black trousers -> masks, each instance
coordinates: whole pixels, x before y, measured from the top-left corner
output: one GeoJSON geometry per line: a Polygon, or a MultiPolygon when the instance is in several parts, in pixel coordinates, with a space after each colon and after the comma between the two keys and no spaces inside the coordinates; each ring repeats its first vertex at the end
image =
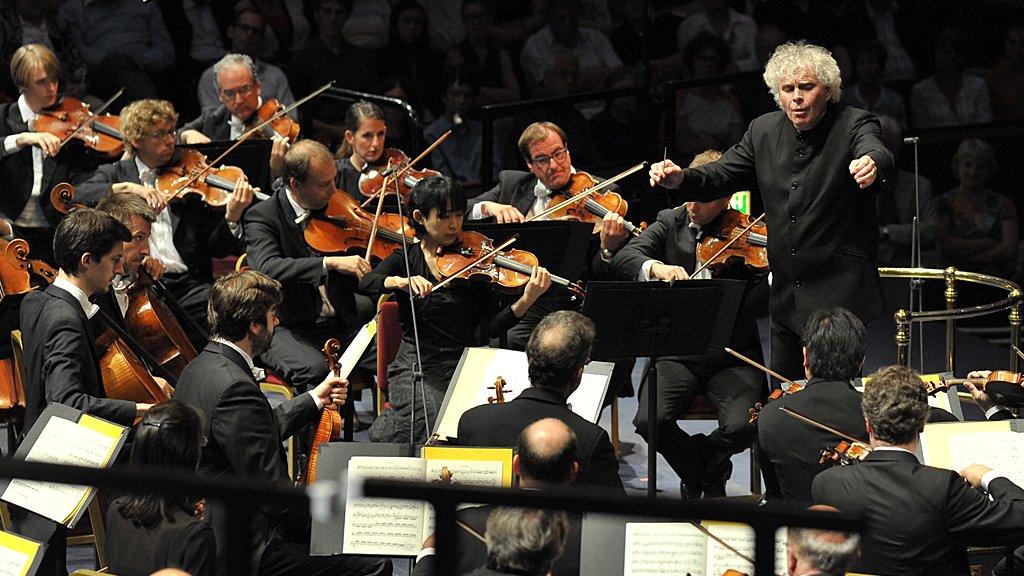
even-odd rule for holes
{"type": "MultiPolygon", "coordinates": [[[[689,485],[695,485],[704,473],[714,468],[732,455],[749,447],[756,436],[756,430],[749,422],[749,409],[764,398],[766,389],[764,376],[753,367],[729,365],[713,360],[683,361],[674,357],[657,360],[656,368],[658,385],[656,411],[657,448],[679,477],[689,485]],[[677,420],[690,406],[698,394],[704,394],[717,410],[719,427],[708,435],[689,435],[678,425],[677,420]]],[[[649,383],[645,380],[640,389],[638,410],[633,422],[637,431],[645,440],[649,438],[648,403],[649,383]]]]}
{"type": "MultiPolygon", "coordinates": [[[[771,324],[771,369],[791,380],[799,380],[805,378],[803,363],[801,336],[787,327],[772,319],[771,324]]],[[[780,382],[772,377],[772,389],[780,387],[780,382]]]]}

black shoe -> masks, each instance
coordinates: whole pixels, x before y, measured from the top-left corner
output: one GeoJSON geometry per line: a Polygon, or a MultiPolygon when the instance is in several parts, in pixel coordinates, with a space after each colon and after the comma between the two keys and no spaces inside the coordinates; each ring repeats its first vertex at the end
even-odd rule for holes
{"type": "Polygon", "coordinates": [[[704,497],[708,498],[715,497],[726,497],[726,483],[732,472],[733,468],[732,463],[730,459],[726,459],[709,471],[702,480],[702,486],[704,497]]]}
{"type": "Polygon", "coordinates": [[[700,486],[692,487],[682,480],[680,483],[680,499],[701,499],[703,495],[703,492],[700,486]]]}

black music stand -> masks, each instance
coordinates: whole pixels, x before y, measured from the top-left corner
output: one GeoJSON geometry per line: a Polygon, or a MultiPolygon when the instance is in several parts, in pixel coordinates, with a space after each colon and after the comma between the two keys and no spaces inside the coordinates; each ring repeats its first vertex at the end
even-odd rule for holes
{"type": "MultiPolygon", "coordinates": [[[[269,195],[273,192],[271,188],[272,179],[270,173],[269,161],[271,152],[272,142],[267,139],[254,138],[245,141],[223,159],[219,164],[240,167],[253,187],[259,187],[262,193],[269,195]]],[[[210,162],[216,159],[235,143],[232,141],[217,141],[203,144],[179,145],[180,148],[190,148],[205,154],[210,162]]]]}
{"type": "Polygon", "coordinates": [[[500,244],[515,235],[519,235],[516,241],[509,248],[529,251],[536,255],[540,264],[551,273],[565,278],[571,281],[576,281],[587,267],[587,252],[592,238],[593,224],[575,221],[546,220],[525,223],[503,224],[467,222],[463,229],[480,232],[500,244]]]}
{"type": "Polygon", "coordinates": [[[594,321],[597,334],[591,354],[593,360],[618,360],[648,357],[649,361],[644,378],[649,386],[647,407],[648,417],[648,497],[656,497],[657,438],[656,429],[657,374],[655,369],[657,358],[666,356],[693,357],[702,356],[710,350],[720,350],[728,344],[744,291],[744,283],[740,281],[715,279],[678,282],[590,282],[582,313],[594,321]]]}

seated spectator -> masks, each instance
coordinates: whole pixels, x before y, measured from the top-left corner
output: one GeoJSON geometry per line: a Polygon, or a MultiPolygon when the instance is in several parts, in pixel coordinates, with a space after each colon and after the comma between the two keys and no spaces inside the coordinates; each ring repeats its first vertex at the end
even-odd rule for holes
{"type": "Polygon", "coordinates": [[[887,116],[893,118],[901,128],[906,128],[906,105],[902,96],[885,86],[883,80],[886,76],[887,64],[887,52],[885,46],[876,40],[865,40],[856,45],[852,53],[856,82],[843,90],[842,100],[844,104],[869,111],[879,116],[887,116]]]}
{"type": "Polygon", "coordinates": [[[702,33],[708,33],[721,39],[726,43],[730,56],[727,60],[741,71],[758,69],[758,62],[755,50],[757,24],[754,19],[731,8],[726,0],[702,0],[703,8],[682,21],[677,31],[677,44],[679,49],[685,52],[691,41],[702,33]]]}
{"type": "Polygon", "coordinates": [[[908,22],[904,19],[897,23],[897,7],[896,0],[869,0],[865,5],[866,15],[870,20],[875,32],[875,37],[882,45],[886,51],[885,80],[889,82],[913,81],[916,77],[916,68],[912,59],[899,36],[902,31],[905,35],[908,22]]]}
{"type": "Polygon", "coordinates": [[[933,205],[933,223],[944,264],[966,270],[990,274],[1003,278],[1011,278],[1016,266],[1019,233],[1016,207],[1011,199],[986,187],[989,177],[996,169],[995,153],[989,143],[972,138],[962,141],[953,158],[953,169],[959,178],[959,185],[936,199],[933,205]]]}
{"type": "Polygon", "coordinates": [[[673,76],[679,69],[679,59],[677,55],[680,51],[675,48],[676,20],[671,18],[648,18],[644,11],[645,2],[641,0],[620,0],[611,6],[617,24],[609,31],[609,39],[615,52],[626,66],[642,65],[644,45],[644,33],[648,34],[647,47],[651,61],[652,73],[657,80],[667,79],[665,75],[673,76]]]}
{"type": "MultiPolygon", "coordinates": [[[[430,162],[435,169],[457,181],[467,192],[467,196],[475,196],[480,192],[481,180],[482,128],[481,122],[468,116],[479,94],[479,87],[470,75],[452,78],[442,99],[445,105],[444,115],[424,129],[424,140],[428,145],[450,130],[452,134],[430,154],[430,162]]],[[[496,162],[493,166],[492,174],[496,177],[500,167],[496,162]]]]}
{"type": "MultiPolygon", "coordinates": [[[[770,91],[765,90],[763,79],[758,77],[745,82],[733,84],[732,89],[741,103],[741,108],[744,121],[748,122],[764,114],[775,111],[779,108],[770,91]]],[[[758,28],[755,48],[759,64],[758,69],[763,70],[775,49],[786,41],[787,37],[782,30],[772,24],[760,24],[758,28]]]]}
{"type": "Polygon", "coordinates": [[[946,29],[939,33],[935,47],[935,74],[915,84],[912,89],[911,102],[912,125],[916,128],[925,128],[986,123],[992,120],[989,93],[985,82],[982,78],[964,72],[969,39],[962,30],[946,29]]]}
{"type": "Polygon", "coordinates": [[[353,0],[351,14],[343,29],[343,35],[346,41],[361,48],[374,51],[384,49],[387,45],[387,33],[391,10],[391,6],[388,0],[353,0]]]}
{"type": "Polygon", "coordinates": [[[123,103],[157,96],[158,76],[174,63],[174,47],[159,10],[155,4],[142,3],[135,0],[67,0],[59,11],[59,19],[69,27],[73,43],[81,55],[87,68],[89,92],[103,99],[110,97],[121,87],[125,88],[123,103]]]}
{"type": "MultiPolygon", "coordinates": [[[[414,126],[412,120],[408,115],[405,110],[396,106],[387,106],[382,109],[388,129],[388,137],[389,147],[397,148],[413,158],[425,148],[419,129],[414,126]]],[[[419,115],[420,121],[424,120],[424,110],[410,80],[404,77],[392,76],[384,79],[378,86],[375,93],[402,100],[410,104],[419,115]]]]}
{"type": "Polygon", "coordinates": [[[1024,120],[1024,25],[1015,25],[1008,30],[1005,37],[1003,55],[999,62],[991,68],[986,77],[988,89],[991,97],[992,111],[993,118],[997,120],[1013,121],[1024,120]]]}
{"type": "Polygon", "coordinates": [[[39,44],[45,46],[55,53],[64,71],[64,93],[79,98],[85,95],[85,65],[72,40],[68,27],[59,21],[57,17],[58,3],[35,0],[14,0],[0,5],[0,73],[0,96],[5,102],[17,99],[19,91],[5,71],[10,70],[11,59],[19,47],[29,44],[39,44]]]}
{"type": "MultiPolygon", "coordinates": [[[[145,576],[164,568],[179,568],[195,576],[216,575],[216,544],[213,530],[203,519],[204,504],[199,497],[146,494],[123,496],[112,501],[106,513],[107,544],[106,553],[111,572],[126,576],[145,576]]],[[[200,461],[202,423],[197,411],[180,402],[172,400],[155,406],[144,416],[138,426],[131,452],[131,467],[155,466],[180,469],[184,472],[195,472],[200,461]]]]}
{"type": "MultiPolygon", "coordinates": [[[[932,222],[927,218],[933,199],[932,182],[921,175],[915,187],[914,172],[898,169],[889,193],[877,195],[879,234],[878,263],[883,266],[910,266],[913,241],[913,220],[916,214],[919,218],[918,227],[924,265],[929,267],[935,259],[934,251],[935,237],[932,222]]],[[[887,116],[879,116],[883,139],[888,149],[893,153],[895,166],[899,166],[899,157],[903,147],[902,132],[895,119],[887,116]]]]}
{"type": "MultiPolygon", "coordinates": [[[[261,96],[263,100],[276,99],[285,106],[292,104],[295,100],[286,76],[280,68],[259,59],[257,55],[261,46],[261,32],[264,28],[264,20],[257,10],[247,9],[236,13],[234,21],[227,27],[227,36],[230,42],[230,53],[249,55],[254,62],[257,79],[261,87],[261,96]]],[[[214,67],[210,66],[201,75],[197,90],[198,99],[201,108],[215,107],[220,105],[214,67]]],[[[293,111],[289,115],[297,118],[297,112],[293,111]]]]}
{"type": "Polygon", "coordinates": [[[421,2],[425,10],[425,22],[431,49],[444,53],[454,49],[466,38],[467,34],[461,15],[463,0],[431,0],[427,2],[421,2]]]}
{"type": "MultiPolygon", "coordinates": [[[[579,93],[603,89],[622,72],[622,61],[614,51],[607,37],[597,30],[581,27],[582,5],[580,0],[559,0],[545,2],[543,11],[547,26],[530,37],[526,42],[520,54],[521,68],[532,89],[541,83],[547,70],[553,66],[557,55],[574,54],[579,66],[578,77],[575,87],[579,93]]],[[[588,120],[603,109],[602,103],[581,110],[588,120]]]]}
{"type": "MultiPolygon", "coordinates": [[[[679,156],[687,162],[701,151],[710,149],[725,150],[741,140],[744,129],[738,99],[722,84],[711,84],[679,91],[676,96],[676,144],[679,156]]],[[[709,33],[702,32],[691,40],[684,51],[684,67],[689,78],[706,78],[722,75],[729,65],[729,49],[725,41],[709,33]]]]}
{"type": "Polygon", "coordinates": [[[480,93],[476,103],[481,105],[514,101],[520,98],[520,87],[509,52],[498,45],[491,39],[491,26],[493,18],[488,2],[484,0],[465,0],[462,5],[462,20],[467,33],[464,40],[447,56],[447,65],[456,67],[461,75],[468,74],[477,79],[480,85],[480,93]]]}
{"type": "Polygon", "coordinates": [[[167,97],[184,117],[191,117],[200,112],[196,100],[192,97],[202,72],[226,54],[225,44],[222,38],[222,31],[231,20],[234,14],[228,3],[203,0],[183,0],[178,2],[157,2],[167,29],[174,44],[175,57],[173,67],[167,73],[167,81],[173,89],[167,91],[167,97]]]}
{"type": "MultiPolygon", "coordinates": [[[[266,24],[260,42],[261,49],[257,56],[271,62],[286,62],[294,52],[303,46],[311,36],[311,25],[305,14],[305,2],[301,0],[239,0],[235,6],[236,13],[245,9],[254,9],[259,12],[266,24]]],[[[320,21],[320,14],[316,13],[316,20],[320,21]]]]}
{"type": "Polygon", "coordinates": [[[381,77],[399,76],[408,79],[411,92],[429,114],[424,120],[430,121],[441,112],[440,100],[443,62],[443,55],[430,47],[425,8],[415,0],[400,0],[392,9],[389,27],[388,46],[383,55],[380,64],[381,77]]]}

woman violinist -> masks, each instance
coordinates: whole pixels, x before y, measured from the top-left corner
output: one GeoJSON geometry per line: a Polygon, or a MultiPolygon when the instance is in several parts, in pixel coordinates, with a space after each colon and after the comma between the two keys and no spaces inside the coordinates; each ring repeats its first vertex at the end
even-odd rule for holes
{"type": "Polygon", "coordinates": [[[406,277],[403,252],[396,251],[362,279],[359,289],[373,293],[402,291],[416,296],[415,305],[423,377],[422,390],[414,388],[414,369],[417,361],[413,325],[413,309],[407,296],[398,297],[400,319],[404,333],[396,358],[388,368],[388,374],[391,408],[384,411],[371,426],[370,436],[373,441],[392,442],[421,442],[428,436],[423,416],[432,424],[435,420],[448,384],[465,347],[479,345],[491,337],[498,337],[517,322],[551,283],[550,274],[543,268],[535,268],[521,295],[510,305],[503,305],[490,286],[479,284],[449,284],[434,292],[431,288],[441,280],[438,270],[438,251],[459,242],[467,199],[462,191],[447,177],[428,177],[419,182],[412,191],[410,202],[411,218],[420,240],[419,245],[411,247],[408,256],[411,277],[406,277]],[[408,428],[410,411],[416,412],[413,431],[408,428]]]}
{"type": "Polygon", "coordinates": [[[385,146],[387,135],[387,127],[383,111],[377,105],[367,101],[361,101],[351,104],[346,113],[344,124],[344,141],[339,148],[336,155],[337,178],[336,183],[337,187],[346,192],[361,203],[369,199],[360,190],[360,181],[363,174],[372,170],[382,170],[386,168],[387,158],[385,154],[385,146]]]}

